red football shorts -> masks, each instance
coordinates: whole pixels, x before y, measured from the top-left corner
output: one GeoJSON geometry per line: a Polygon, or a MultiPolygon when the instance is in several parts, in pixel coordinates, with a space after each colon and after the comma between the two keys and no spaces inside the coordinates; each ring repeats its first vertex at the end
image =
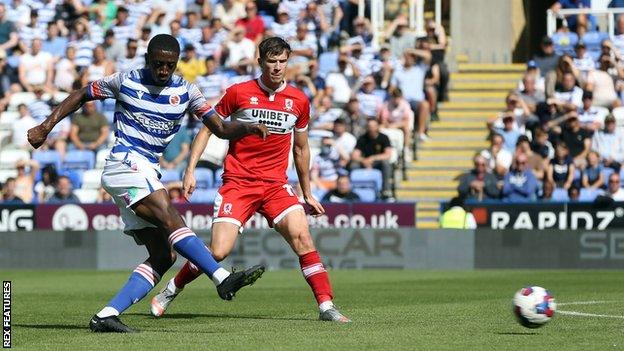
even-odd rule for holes
{"type": "Polygon", "coordinates": [[[220,222],[227,222],[235,224],[241,228],[255,212],[262,214],[267,220],[270,226],[272,227],[292,211],[304,208],[299,202],[298,198],[290,184],[278,182],[271,182],[241,179],[227,179],[219,189],[214,202],[214,216],[213,223],[220,222]]]}

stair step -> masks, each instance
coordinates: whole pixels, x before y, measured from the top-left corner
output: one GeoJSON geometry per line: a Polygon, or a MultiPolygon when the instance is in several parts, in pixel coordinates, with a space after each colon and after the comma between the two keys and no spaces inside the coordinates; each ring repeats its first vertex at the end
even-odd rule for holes
{"type": "Polygon", "coordinates": [[[499,109],[493,110],[458,110],[448,109],[446,104],[440,107],[438,114],[442,122],[449,120],[458,119],[481,120],[485,121],[492,116],[501,111],[499,109]]]}
{"type": "Polygon", "coordinates": [[[408,180],[401,182],[401,187],[420,188],[418,187],[433,188],[456,188],[458,185],[458,181],[452,180],[424,180],[416,178],[408,180]]]}
{"type": "Polygon", "coordinates": [[[485,117],[483,120],[479,119],[465,120],[455,120],[451,118],[446,118],[436,123],[432,126],[436,130],[450,130],[454,129],[471,130],[469,129],[479,130],[483,131],[486,127],[485,117]]]}
{"type": "Polygon", "coordinates": [[[504,100],[508,93],[507,91],[455,91],[453,90],[449,92],[450,101],[454,101],[460,99],[468,99],[466,98],[475,99],[500,99],[504,100]]]}
{"type": "Polygon", "coordinates": [[[413,163],[414,167],[421,168],[427,167],[436,168],[443,168],[472,167],[472,159],[468,158],[464,160],[460,160],[456,161],[451,164],[445,163],[435,160],[418,160],[413,163]]]}
{"type": "Polygon", "coordinates": [[[458,91],[502,91],[509,92],[510,90],[514,90],[517,86],[517,80],[507,80],[501,81],[495,80],[497,81],[463,81],[453,82],[450,87],[451,92],[458,91]]]}
{"type": "Polygon", "coordinates": [[[419,190],[397,189],[397,195],[401,198],[412,198],[410,199],[424,198],[439,199],[447,201],[457,195],[457,190],[419,190]]]}
{"type": "Polygon", "coordinates": [[[436,220],[436,222],[430,221],[417,221],[416,226],[417,229],[439,229],[439,224],[436,220]]]}
{"type": "Polygon", "coordinates": [[[439,211],[421,211],[417,212],[417,218],[423,218],[427,217],[431,218],[435,218],[439,217],[440,213],[439,211]]]}
{"type": "Polygon", "coordinates": [[[452,157],[452,156],[472,158],[475,152],[472,150],[460,149],[462,150],[420,150],[418,153],[419,161],[425,157],[437,157],[435,156],[444,157],[452,157]]]}
{"type": "Polygon", "coordinates": [[[482,149],[488,147],[488,142],[484,140],[447,140],[441,139],[443,140],[436,140],[434,139],[420,144],[420,146],[425,147],[453,148],[462,149],[469,148],[474,149],[482,149]]]}
{"type": "Polygon", "coordinates": [[[526,64],[499,64],[467,63],[463,63],[458,65],[458,71],[463,73],[464,72],[478,72],[491,73],[495,72],[514,73],[522,73],[526,71],[526,64]]]}
{"type": "Polygon", "coordinates": [[[517,84],[520,79],[522,78],[522,74],[516,73],[482,73],[460,72],[450,74],[450,80],[452,84],[456,82],[482,82],[486,81],[507,82],[513,82],[517,84]]]}
{"type": "Polygon", "coordinates": [[[503,98],[500,102],[495,101],[481,102],[477,101],[473,101],[467,102],[465,101],[461,102],[451,101],[440,104],[439,109],[440,111],[457,110],[462,110],[463,113],[465,109],[466,110],[478,110],[482,114],[486,114],[489,112],[499,112],[505,108],[503,98]]]}
{"type": "Polygon", "coordinates": [[[421,210],[432,209],[439,209],[439,202],[434,201],[432,202],[420,201],[418,202],[417,203],[417,209],[421,210]]]}
{"type": "Polygon", "coordinates": [[[455,141],[459,147],[464,140],[470,140],[483,141],[487,136],[484,130],[440,130],[440,131],[433,129],[428,133],[429,137],[434,140],[445,139],[451,139],[455,141]]]}
{"type": "Polygon", "coordinates": [[[438,177],[441,179],[448,178],[453,179],[457,179],[462,173],[466,171],[466,170],[457,171],[453,170],[438,170],[432,169],[434,170],[412,169],[407,169],[406,172],[409,179],[417,179],[421,177],[438,177]]]}

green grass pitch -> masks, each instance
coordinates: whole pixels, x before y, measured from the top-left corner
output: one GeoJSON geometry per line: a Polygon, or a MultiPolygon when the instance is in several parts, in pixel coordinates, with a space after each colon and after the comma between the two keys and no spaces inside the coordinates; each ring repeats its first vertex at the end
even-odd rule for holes
{"type": "Polygon", "coordinates": [[[142,333],[129,335],[93,334],[86,328],[90,317],[102,307],[125,281],[130,272],[56,271],[0,271],[0,278],[12,281],[12,340],[14,349],[47,350],[166,350],[425,350],[624,350],[624,276],[620,271],[532,271],[500,270],[443,272],[425,271],[330,271],[337,303],[354,323],[342,325],[317,321],[318,315],[312,295],[299,271],[268,271],[255,285],[241,290],[233,302],[219,300],[212,284],[206,277],[188,287],[172,305],[164,317],[156,319],[148,315],[148,304],[155,291],[124,314],[122,320],[130,326],[140,329],[142,333]],[[515,322],[510,309],[512,294],[526,284],[539,285],[550,289],[566,314],[557,313],[549,325],[535,330],[525,329],[515,322]],[[584,313],[592,316],[573,315],[569,313],[584,313]]]}

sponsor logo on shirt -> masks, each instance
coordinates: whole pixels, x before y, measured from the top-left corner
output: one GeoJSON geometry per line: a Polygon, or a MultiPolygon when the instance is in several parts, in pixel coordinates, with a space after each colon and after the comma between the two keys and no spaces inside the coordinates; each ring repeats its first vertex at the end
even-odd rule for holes
{"type": "Polygon", "coordinates": [[[180,102],[180,97],[177,95],[171,95],[169,98],[169,103],[173,106],[177,106],[180,102]]]}
{"type": "Polygon", "coordinates": [[[253,96],[250,99],[250,104],[254,105],[258,105],[259,101],[257,97],[253,96]]]}
{"type": "Polygon", "coordinates": [[[284,109],[287,111],[292,111],[293,109],[294,104],[292,99],[285,99],[285,104],[284,109]]]}

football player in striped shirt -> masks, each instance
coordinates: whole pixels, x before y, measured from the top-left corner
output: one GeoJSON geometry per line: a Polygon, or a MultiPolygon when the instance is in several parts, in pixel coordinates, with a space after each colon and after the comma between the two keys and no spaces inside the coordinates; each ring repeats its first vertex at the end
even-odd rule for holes
{"type": "Polygon", "coordinates": [[[110,98],[116,99],[115,116],[115,143],[102,174],[102,185],[119,207],[125,226],[125,233],[132,235],[138,244],[144,244],[150,256],[133,271],[128,281],[101,311],[92,317],[89,325],[93,332],[135,332],[119,320],[118,315],[145,296],[158,282],[176,259],[170,247],[186,258],[212,279],[222,300],[231,300],[239,289],[254,282],[264,271],[264,266],[256,266],[241,272],[231,273],[220,266],[205,245],[185,223],[170,202],[167,192],[159,179],[159,157],[181,126],[181,122],[186,112],[191,112],[219,137],[226,139],[236,139],[251,133],[265,139],[269,131],[263,124],[225,123],[205,100],[196,86],[173,74],[176,68],[180,51],[178,42],[173,36],[162,34],[155,37],[149,42],[145,69],[115,74],[93,82],[87,86],[70,94],[42,123],[28,131],[29,142],[36,148],[40,147],[54,126],[87,101],[110,98]]]}

